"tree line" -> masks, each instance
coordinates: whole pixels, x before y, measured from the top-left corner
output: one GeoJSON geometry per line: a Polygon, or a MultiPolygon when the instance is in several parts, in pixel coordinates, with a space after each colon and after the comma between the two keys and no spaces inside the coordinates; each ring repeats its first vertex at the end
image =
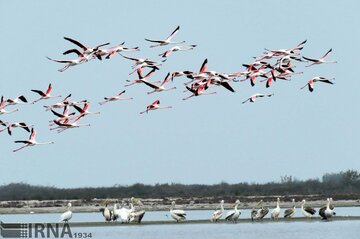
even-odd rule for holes
{"type": "Polygon", "coordinates": [[[138,183],[129,186],[117,185],[110,187],[94,187],[72,188],[58,188],[50,186],[42,186],[32,185],[25,183],[13,183],[0,186],[0,201],[11,200],[52,200],[61,199],[65,200],[76,199],[90,200],[96,198],[128,198],[133,196],[141,198],[165,198],[170,197],[193,198],[203,198],[207,197],[216,198],[229,198],[245,196],[261,196],[284,195],[298,195],[341,196],[345,198],[359,198],[360,194],[360,172],[353,170],[349,170],[336,173],[327,173],[323,175],[321,179],[298,180],[291,176],[283,176],[279,182],[259,183],[249,183],[245,182],[241,183],[231,184],[224,182],[212,185],[198,184],[194,184],[188,185],[176,183],[170,183],[149,185],[138,183]]]}

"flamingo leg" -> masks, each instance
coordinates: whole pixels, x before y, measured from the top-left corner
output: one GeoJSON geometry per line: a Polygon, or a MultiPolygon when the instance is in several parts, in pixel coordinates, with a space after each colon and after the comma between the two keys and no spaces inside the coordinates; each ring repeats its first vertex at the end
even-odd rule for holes
{"type": "Polygon", "coordinates": [[[27,144],[17,149],[13,150],[13,152],[16,152],[20,150],[29,146],[31,145],[27,144]]]}

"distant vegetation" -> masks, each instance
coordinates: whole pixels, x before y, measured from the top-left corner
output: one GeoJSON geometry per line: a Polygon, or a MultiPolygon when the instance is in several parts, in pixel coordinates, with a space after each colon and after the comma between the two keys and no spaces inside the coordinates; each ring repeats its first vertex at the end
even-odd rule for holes
{"type": "Polygon", "coordinates": [[[123,186],[115,185],[111,187],[81,188],[76,188],[68,189],[44,186],[36,186],[23,183],[14,183],[0,186],[0,200],[43,200],[66,199],[84,199],[86,200],[96,198],[128,198],[132,196],[143,198],[154,198],[177,197],[187,198],[206,197],[215,197],[229,198],[245,196],[298,195],[311,195],[330,196],[342,195],[342,197],[359,198],[360,194],[360,173],[355,170],[348,170],[337,173],[326,173],[321,179],[309,179],[304,181],[298,180],[291,176],[282,176],[280,182],[272,182],[263,184],[251,183],[240,183],[234,184],[222,183],[211,185],[203,185],[199,184],[187,185],[174,183],[170,184],[163,184],[147,185],[138,183],[130,186],[123,186]]]}

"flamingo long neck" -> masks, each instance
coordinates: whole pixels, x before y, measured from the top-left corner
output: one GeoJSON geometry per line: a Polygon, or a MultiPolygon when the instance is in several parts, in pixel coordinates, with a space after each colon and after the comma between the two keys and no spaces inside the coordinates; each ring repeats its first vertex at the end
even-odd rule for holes
{"type": "Polygon", "coordinates": [[[280,208],[279,203],[279,199],[277,202],[277,208],[280,208]]]}
{"type": "Polygon", "coordinates": [[[225,204],[221,203],[220,208],[221,211],[224,211],[224,205],[225,204]]]}

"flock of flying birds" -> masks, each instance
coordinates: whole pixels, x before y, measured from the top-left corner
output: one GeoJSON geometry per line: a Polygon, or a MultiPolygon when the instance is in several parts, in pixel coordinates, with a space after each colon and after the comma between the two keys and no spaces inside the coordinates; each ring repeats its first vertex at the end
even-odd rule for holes
{"type": "MultiPolygon", "coordinates": [[[[231,92],[235,92],[232,83],[249,81],[252,87],[258,82],[265,82],[265,87],[269,89],[276,80],[290,81],[292,76],[304,73],[295,71],[295,63],[307,63],[306,67],[327,63],[337,63],[326,59],[333,50],[329,49],[321,58],[309,58],[300,54],[307,40],[291,48],[275,50],[266,49],[262,55],[254,57],[254,61],[249,64],[243,64],[245,70],[233,73],[222,73],[208,69],[208,59],[204,60],[198,72],[188,70],[168,72],[162,82],[149,80],[166,61],[169,56],[178,51],[188,51],[193,49],[197,46],[188,44],[183,41],[176,42],[172,40],[179,31],[180,25],[166,39],[160,40],[144,39],[152,43],[151,48],[166,46],[172,44],[174,46],[162,52],[158,55],[162,60],[157,61],[146,58],[138,58],[127,56],[122,53],[140,51],[139,47],[126,47],[124,42],[113,47],[103,48],[111,43],[104,43],[91,48],[69,37],[63,38],[81,49],[74,48],[66,51],[62,55],[76,54],[76,58],[69,60],[59,60],[46,57],[51,61],[65,65],[57,71],[63,72],[71,67],[94,60],[110,59],[118,53],[126,60],[133,62],[130,74],[137,73],[138,78],[127,83],[124,87],[140,84],[144,84],[150,88],[149,94],[165,91],[175,90],[176,86],[167,89],[168,85],[174,82],[175,78],[182,77],[188,79],[184,84],[186,92],[190,94],[182,99],[187,100],[193,97],[216,94],[215,91],[208,92],[210,88],[221,86],[231,92]]],[[[71,93],[67,97],[56,103],[44,107],[46,111],[50,111],[57,118],[50,121],[50,130],[56,130],[60,133],[66,130],[91,125],[78,123],[87,115],[101,113],[89,111],[90,102],[88,100],[74,101],[70,100],[71,93]],[[72,108],[76,112],[71,112],[72,108]]],[[[52,95],[52,84],[49,84],[47,90],[30,90],[40,97],[30,103],[23,94],[15,99],[1,97],[0,108],[0,116],[18,111],[17,109],[7,111],[7,107],[22,104],[34,104],[40,101],[62,97],[58,95],[52,95]]],[[[33,125],[23,122],[7,122],[0,119],[0,132],[7,131],[10,136],[14,128],[22,128],[30,133],[30,137],[25,140],[13,141],[24,145],[12,151],[16,152],[30,146],[55,143],[51,142],[37,142],[36,137],[36,132],[33,125]]],[[[306,88],[312,93],[316,82],[333,84],[334,77],[315,76],[306,83],[301,89],[306,88]]],[[[98,103],[101,105],[120,100],[132,100],[132,97],[122,97],[127,91],[123,90],[115,96],[104,97],[104,101],[98,103]]],[[[140,114],[155,110],[172,108],[172,106],[160,106],[160,100],[157,99],[146,107],[140,114]]],[[[255,93],[241,103],[253,102],[262,97],[272,97],[273,93],[269,94],[255,93]]]]}

